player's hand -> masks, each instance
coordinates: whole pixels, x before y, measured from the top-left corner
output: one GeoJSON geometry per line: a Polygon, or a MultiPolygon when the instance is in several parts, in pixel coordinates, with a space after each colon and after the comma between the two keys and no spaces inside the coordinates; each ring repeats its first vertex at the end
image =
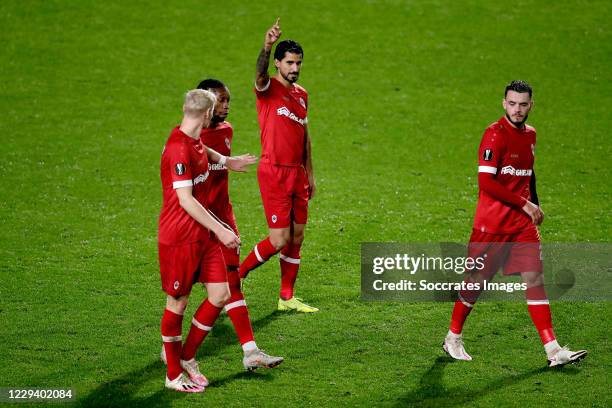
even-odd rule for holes
{"type": "Polygon", "coordinates": [[[241,243],[240,238],[234,234],[231,230],[222,227],[216,234],[220,242],[227,247],[231,249],[234,249],[239,247],[241,243]]]}
{"type": "Polygon", "coordinates": [[[308,175],[308,181],[309,185],[308,192],[308,198],[309,200],[313,198],[316,190],[316,180],[314,176],[314,174],[310,173],[308,175]]]}
{"type": "Polygon", "coordinates": [[[544,214],[540,208],[540,207],[531,202],[527,200],[525,204],[522,208],[524,212],[528,214],[531,218],[534,225],[539,225],[543,222],[544,214]]]}
{"type": "Polygon", "coordinates": [[[256,163],[258,158],[255,156],[247,153],[239,156],[228,157],[225,164],[228,169],[237,172],[247,172],[248,167],[256,163]]]}
{"type": "Polygon", "coordinates": [[[273,25],[266,33],[264,43],[264,47],[266,50],[270,50],[273,45],[280,37],[282,33],[279,23],[280,23],[280,17],[278,17],[276,21],[273,25]]]}

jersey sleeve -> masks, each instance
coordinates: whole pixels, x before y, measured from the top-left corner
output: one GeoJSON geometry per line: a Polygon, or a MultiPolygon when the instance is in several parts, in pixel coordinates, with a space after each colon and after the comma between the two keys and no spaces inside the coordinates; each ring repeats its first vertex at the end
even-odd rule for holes
{"type": "Polygon", "coordinates": [[[170,173],[173,188],[176,189],[185,187],[189,187],[193,185],[190,162],[190,157],[187,145],[180,143],[172,143],[167,145],[164,153],[168,164],[168,170],[170,173]]]}
{"type": "Polygon", "coordinates": [[[497,174],[504,150],[504,142],[501,134],[490,128],[487,128],[482,138],[479,149],[478,173],[488,173],[493,175],[497,174]]]}
{"type": "Polygon", "coordinates": [[[263,98],[268,97],[272,90],[272,79],[268,77],[268,81],[267,83],[263,88],[259,88],[257,87],[257,83],[255,81],[254,87],[254,91],[256,95],[257,98],[263,98]]]}

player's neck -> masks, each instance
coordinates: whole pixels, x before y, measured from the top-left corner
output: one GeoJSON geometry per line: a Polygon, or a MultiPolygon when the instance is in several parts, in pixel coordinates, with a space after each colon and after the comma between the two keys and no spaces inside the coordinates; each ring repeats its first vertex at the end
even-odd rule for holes
{"type": "Polygon", "coordinates": [[[507,114],[505,114],[504,117],[510,126],[511,126],[516,129],[520,130],[525,129],[526,117],[524,121],[520,123],[516,123],[511,121],[507,114]]]}
{"type": "Polygon", "coordinates": [[[275,76],[275,79],[279,81],[285,88],[290,89],[293,85],[294,84],[290,82],[285,79],[280,73],[281,72],[277,72],[275,76]]]}
{"type": "Polygon", "coordinates": [[[183,133],[190,137],[194,139],[199,139],[201,130],[203,126],[203,122],[200,120],[196,120],[188,117],[184,117],[179,128],[183,133]]]}

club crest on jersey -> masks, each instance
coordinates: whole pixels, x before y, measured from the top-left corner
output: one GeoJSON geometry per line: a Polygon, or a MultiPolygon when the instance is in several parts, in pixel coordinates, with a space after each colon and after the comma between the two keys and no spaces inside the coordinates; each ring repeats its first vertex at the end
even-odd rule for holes
{"type": "Polygon", "coordinates": [[[277,115],[280,116],[285,116],[292,120],[297,122],[304,126],[305,122],[305,119],[300,118],[288,109],[288,108],[284,106],[277,109],[277,115]]]}
{"type": "Polygon", "coordinates": [[[491,149],[486,149],[483,154],[483,160],[487,161],[491,161],[493,157],[493,153],[491,149]]]}
{"type": "Polygon", "coordinates": [[[228,149],[231,149],[231,146],[229,138],[226,137],[225,140],[225,144],[228,149]]]}
{"type": "Polygon", "coordinates": [[[205,181],[208,177],[209,176],[209,172],[207,170],[206,173],[201,174],[195,178],[194,177],[193,184],[196,185],[205,181]]]}
{"type": "Polygon", "coordinates": [[[272,221],[272,223],[276,223],[277,221],[277,215],[272,215],[271,219],[272,221]]]}
{"type": "Polygon", "coordinates": [[[184,164],[182,163],[177,163],[175,166],[175,173],[179,176],[183,175],[184,174],[186,169],[184,164]]]}
{"type": "Polygon", "coordinates": [[[177,290],[179,288],[179,284],[180,285],[178,280],[176,281],[175,281],[173,286],[174,288],[174,290],[177,290]]]}
{"type": "Polygon", "coordinates": [[[300,96],[299,101],[300,105],[304,108],[306,109],[306,104],[303,98],[301,97],[300,96]]]}
{"type": "Polygon", "coordinates": [[[502,174],[508,174],[514,176],[531,176],[532,174],[532,170],[530,169],[516,169],[512,166],[506,166],[502,168],[501,173],[502,174]]]}

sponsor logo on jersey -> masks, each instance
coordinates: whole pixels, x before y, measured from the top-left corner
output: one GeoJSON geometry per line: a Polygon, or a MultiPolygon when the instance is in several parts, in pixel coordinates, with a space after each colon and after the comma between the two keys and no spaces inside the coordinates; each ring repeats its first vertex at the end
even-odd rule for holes
{"type": "Polygon", "coordinates": [[[508,174],[514,176],[531,176],[532,174],[532,169],[516,169],[512,166],[506,166],[502,168],[501,173],[502,174],[508,174]]]}
{"type": "Polygon", "coordinates": [[[284,106],[277,109],[277,115],[280,116],[285,116],[292,120],[297,122],[301,124],[303,126],[305,123],[305,119],[300,118],[288,109],[288,108],[284,106]]]}
{"type": "Polygon", "coordinates": [[[206,171],[206,173],[201,174],[195,178],[194,177],[193,184],[196,185],[203,182],[207,179],[209,175],[209,171],[206,171]]]}
{"type": "Polygon", "coordinates": [[[186,169],[184,164],[182,163],[177,163],[175,166],[175,173],[179,176],[183,175],[184,174],[186,169]]]}
{"type": "Polygon", "coordinates": [[[483,160],[487,161],[491,161],[493,157],[493,153],[491,149],[486,149],[483,154],[483,160]]]}
{"type": "Polygon", "coordinates": [[[208,167],[209,171],[218,171],[227,170],[227,167],[218,163],[210,163],[209,161],[208,167]]]}

